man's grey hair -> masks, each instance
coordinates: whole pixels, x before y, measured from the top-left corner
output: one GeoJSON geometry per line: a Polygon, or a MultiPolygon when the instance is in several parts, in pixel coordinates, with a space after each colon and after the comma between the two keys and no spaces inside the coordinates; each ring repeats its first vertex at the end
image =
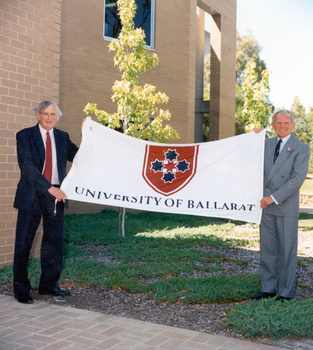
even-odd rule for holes
{"type": "Polygon", "coordinates": [[[57,120],[59,120],[62,115],[62,113],[58,106],[55,102],[48,100],[44,100],[46,101],[43,101],[36,107],[32,110],[35,112],[36,117],[40,115],[42,110],[49,106],[51,104],[55,106],[57,111],[57,120]]]}
{"type": "Polygon", "coordinates": [[[272,119],[272,123],[274,124],[276,120],[276,116],[279,114],[283,116],[290,117],[291,119],[291,124],[294,125],[295,123],[295,117],[293,113],[291,111],[287,110],[280,110],[278,111],[277,111],[273,114],[272,119]]]}

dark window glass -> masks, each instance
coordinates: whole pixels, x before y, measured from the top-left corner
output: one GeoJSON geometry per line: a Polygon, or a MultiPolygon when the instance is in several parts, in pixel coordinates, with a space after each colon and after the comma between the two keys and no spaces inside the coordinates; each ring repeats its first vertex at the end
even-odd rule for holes
{"type": "MultiPolygon", "coordinates": [[[[151,46],[151,0],[136,0],[137,9],[136,14],[134,20],[135,28],[142,28],[146,34],[145,40],[148,46],[151,46]]],[[[104,32],[104,37],[117,38],[120,32],[121,28],[121,23],[118,15],[116,2],[118,0],[105,0],[105,9],[104,32]]]]}

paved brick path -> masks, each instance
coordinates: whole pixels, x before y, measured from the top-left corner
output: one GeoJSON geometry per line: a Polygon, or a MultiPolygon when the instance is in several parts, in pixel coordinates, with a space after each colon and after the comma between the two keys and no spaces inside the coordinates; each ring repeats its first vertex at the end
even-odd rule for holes
{"type": "Polygon", "coordinates": [[[93,350],[105,349],[124,350],[146,350],[161,349],[192,350],[200,349],[211,350],[272,350],[283,349],[270,346],[243,341],[225,337],[176,328],[94,312],[55,305],[37,301],[29,305],[20,304],[12,297],[0,294],[0,350],[11,350],[15,349],[24,350],[38,349],[53,350],[67,349],[78,350],[84,349],[93,350]]]}

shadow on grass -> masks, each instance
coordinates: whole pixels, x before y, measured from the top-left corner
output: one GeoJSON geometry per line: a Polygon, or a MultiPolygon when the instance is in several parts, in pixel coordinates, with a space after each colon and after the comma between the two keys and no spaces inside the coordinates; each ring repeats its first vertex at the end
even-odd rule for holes
{"type": "Polygon", "coordinates": [[[204,227],[203,231],[206,231],[205,227],[210,226],[213,232],[215,227],[215,231],[220,230],[230,230],[236,225],[230,220],[196,216],[173,214],[150,212],[142,212],[138,214],[130,213],[126,213],[125,228],[126,238],[119,236],[118,212],[109,210],[93,214],[71,214],[65,216],[65,242],[69,243],[82,244],[90,243],[95,244],[107,244],[123,242],[136,237],[140,237],[141,232],[145,236],[159,232],[160,236],[163,231],[170,231],[178,228],[195,229],[200,227],[204,227]],[[230,226],[221,227],[221,222],[230,226]]]}

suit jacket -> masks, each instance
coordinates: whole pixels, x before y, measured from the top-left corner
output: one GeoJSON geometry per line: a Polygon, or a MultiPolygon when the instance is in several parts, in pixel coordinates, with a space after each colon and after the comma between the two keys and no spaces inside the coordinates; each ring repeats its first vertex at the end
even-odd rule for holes
{"type": "MultiPolygon", "coordinates": [[[[51,183],[45,179],[42,173],[45,161],[45,149],[39,127],[39,123],[36,126],[24,129],[18,132],[16,136],[17,144],[17,151],[18,163],[20,168],[21,174],[20,180],[18,184],[14,202],[14,208],[28,211],[33,210],[40,212],[41,211],[39,201],[43,194],[44,195],[51,186],[51,183]]],[[[73,161],[75,155],[78,150],[77,146],[71,142],[68,133],[54,128],[53,130],[55,139],[59,180],[61,184],[66,175],[66,167],[67,161],[73,161]]]]}
{"type": "Polygon", "coordinates": [[[274,165],[273,162],[273,158],[277,141],[277,137],[271,138],[265,140],[264,167],[264,196],[274,195],[273,196],[279,204],[277,205],[274,203],[268,206],[263,212],[265,214],[270,214],[280,216],[298,217],[299,209],[299,190],[306,177],[310,155],[310,147],[306,144],[291,135],[289,139],[283,148],[274,165]]]}

